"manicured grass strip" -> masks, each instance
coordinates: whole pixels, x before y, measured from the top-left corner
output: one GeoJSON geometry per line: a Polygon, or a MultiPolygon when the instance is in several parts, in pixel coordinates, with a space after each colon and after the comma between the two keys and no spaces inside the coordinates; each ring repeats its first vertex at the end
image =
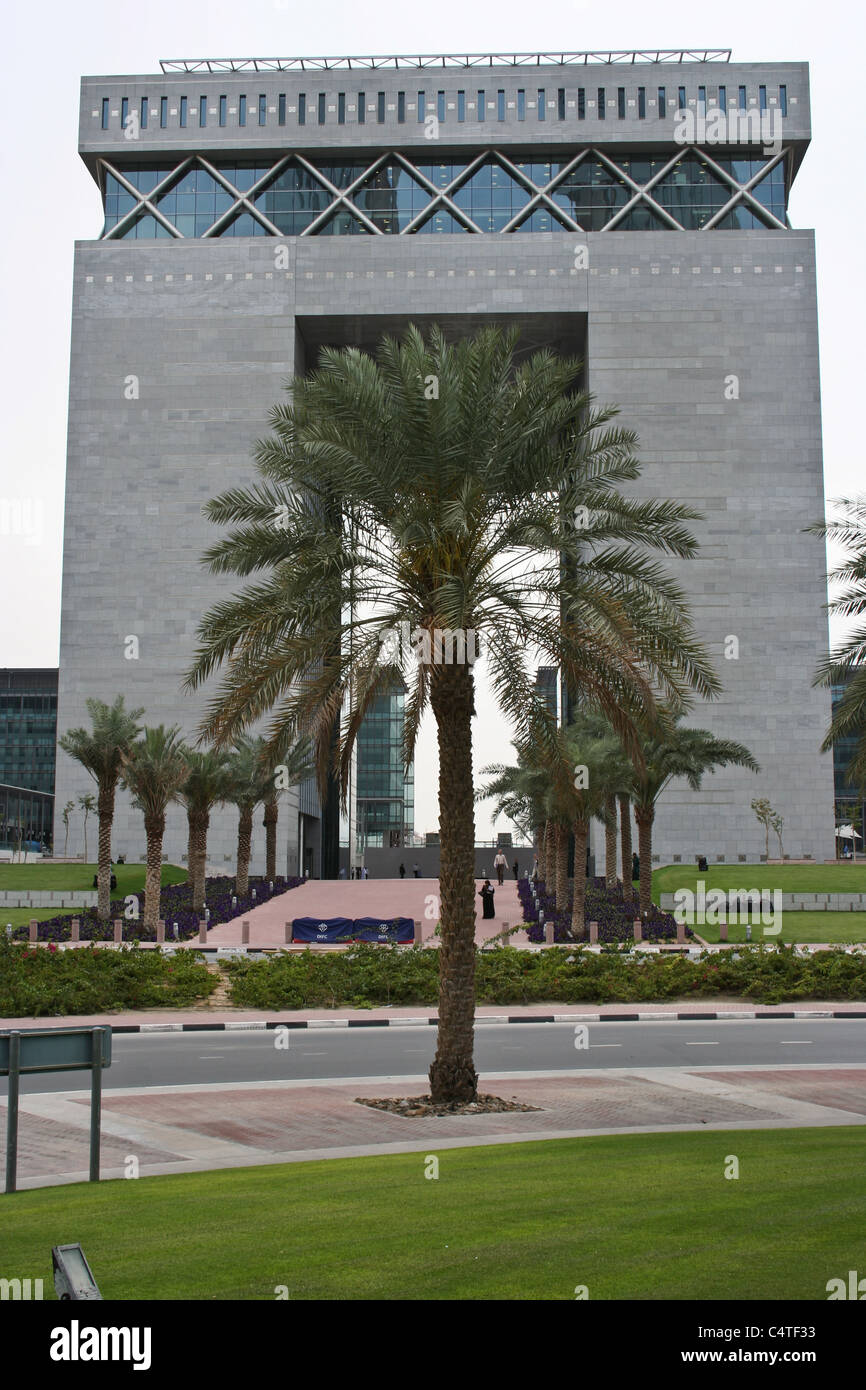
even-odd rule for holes
{"type": "MultiPolygon", "coordinates": [[[[97,864],[56,864],[48,862],[32,864],[0,864],[0,891],[30,890],[37,891],[93,891],[93,877],[97,870],[97,864]]],[[[116,898],[144,891],[145,868],[143,864],[115,865],[113,869],[117,879],[117,889],[112,891],[116,898]]],[[[162,868],[162,886],[187,882],[187,870],[170,864],[164,864],[162,868]]]]}
{"type": "Polygon", "coordinates": [[[290,1300],[574,1300],[576,1285],[587,1285],[591,1300],[742,1299],[825,1300],[827,1280],[846,1276],[862,1259],[861,1219],[866,1190],[866,1126],[788,1130],[620,1136],[461,1149],[430,1146],[439,1161],[439,1179],[425,1179],[426,1153],[241,1169],[27,1191],[0,1198],[5,1273],[44,1278],[46,1297],[51,1289],[50,1250],[54,1244],[81,1241],[104,1298],[185,1300],[274,1299],[277,1286],[286,1286],[290,1300]],[[730,1154],[739,1159],[739,1179],[725,1179],[730,1154]]]}
{"type": "MultiPolygon", "coordinates": [[[[57,907],[47,908],[16,908],[0,907],[0,929],[5,933],[6,924],[11,924],[13,929],[23,926],[27,926],[31,920],[43,921],[53,918],[58,915],[57,907]]],[[[70,909],[68,913],[70,920],[77,915],[75,910],[70,909]]]]}
{"type": "Polygon", "coordinates": [[[698,882],[704,882],[707,888],[738,889],[754,889],[777,888],[786,893],[866,893],[866,861],[855,864],[848,862],[819,865],[751,864],[711,866],[705,874],[699,874],[695,865],[668,865],[653,872],[653,901],[658,902],[660,893],[672,893],[683,887],[695,890],[698,882]]]}
{"type": "MultiPolygon", "coordinates": [[[[780,933],[764,937],[764,927],[758,918],[752,925],[752,942],[813,943],[836,943],[841,944],[866,943],[866,912],[813,912],[787,911],[782,914],[780,933]]],[[[720,941],[719,926],[697,923],[693,928],[708,944],[720,941]]],[[[745,942],[745,924],[732,924],[728,926],[728,942],[745,942]]]]}

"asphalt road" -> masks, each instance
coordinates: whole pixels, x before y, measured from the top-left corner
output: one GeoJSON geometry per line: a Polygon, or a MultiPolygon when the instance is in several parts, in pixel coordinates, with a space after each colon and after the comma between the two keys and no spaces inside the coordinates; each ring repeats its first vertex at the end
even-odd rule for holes
{"type": "MultiPolygon", "coordinates": [[[[778,1021],[589,1023],[585,1048],[576,1048],[574,1024],[481,1025],[476,1031],[475,1060],[479,1074],[564,1071],[599,1068],[769,1065],[866,1063],[866,1020],[778,1021]]],[[[289,1030],[287,1048],[278,1047],[276,1031],[135,1034],[114,1036],[112,1065],[104,1074],[104,1089],[255,1081],[335,1079],[398,1075],[424,1077],[435,1052],[436,1028],[429,1026],[289,1030]]],[[[32,1075],[22,1078],[22,1092],[85,1089],[90,1082],[88,1072],[32,1075]]],[[[6,1080],[0,1081],[0,1094],[5,1094],[6,1080]]]]}

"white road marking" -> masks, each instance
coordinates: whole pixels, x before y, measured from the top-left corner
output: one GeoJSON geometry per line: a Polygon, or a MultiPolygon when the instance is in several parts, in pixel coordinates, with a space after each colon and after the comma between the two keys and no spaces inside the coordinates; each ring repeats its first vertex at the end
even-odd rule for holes
{"type": "Polygon", "coordinates": [[[589,1044],[593,1048],[618,1048],[624,1045],[619,1043],[597,1044],[589,1044]]]}
{"type": "Polygon", "coordinates": [[[812,1045],[812,1040],[779,1040],[780,1045],[812,1045]]]}
{"type": "Polygon", "coordinates": [[[690,1041],[685,1044],[689,1046],[715,1046],[720,1044],[716,1041],[690,1041]]]}

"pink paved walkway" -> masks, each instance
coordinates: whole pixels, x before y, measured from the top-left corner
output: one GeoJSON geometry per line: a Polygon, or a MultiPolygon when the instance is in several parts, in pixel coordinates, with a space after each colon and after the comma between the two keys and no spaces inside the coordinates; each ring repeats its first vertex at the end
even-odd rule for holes
{"type": "MultiPolygon", "coordinates": [[[[243,919],[250,922],[250,947],[284,945],[285,923],[297,917],[336,918],[378,917],[387,920],[402,916],[422,921],[425,940],[433,935],[439,915],[439,879],[401,879],[335,881],[313,880],[272,900],[232,921],[212,928],[208,934],[208,946],[241,945],[243,919]]],[[[496,918],[488,921],[482,919],[481,899],[477,896],[484,880],[476,881],[476,942],[480,943],[501,932],[505,925],[516,926],[523,921],[515,881],[507,879],[501,889],[494,881],[496,918]]]]}

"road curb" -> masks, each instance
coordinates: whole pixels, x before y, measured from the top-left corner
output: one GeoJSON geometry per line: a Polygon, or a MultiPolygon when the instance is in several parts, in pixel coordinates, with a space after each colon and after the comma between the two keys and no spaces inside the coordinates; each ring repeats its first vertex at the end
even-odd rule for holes
{"type": "MultiPolygon", "coordinates": [[[[661,1021],[780,1021],[823,1019],[845,1020],[866,1018],[866,1010],[798,1010],[771,1012],[764,1010],[729,1012],[704,1012],[686,1011],[674,1013],[649,1012],[523,1015],[480,1016],[475,1019],[475,1027],[512,1024],[610,1023],[661,1021]]],[[[280,1028],[298,1029],[373,1028],[420,1026],[438,1026],[438,1018],[433,1016],[385,1019],[347,1018],[300,1020],[281,1020],[227,1021],[204,1023],[161,1023],[111,1026],[114,1034],[168,1032],[241,1031],[265,1031],[280,1028]]]]}

